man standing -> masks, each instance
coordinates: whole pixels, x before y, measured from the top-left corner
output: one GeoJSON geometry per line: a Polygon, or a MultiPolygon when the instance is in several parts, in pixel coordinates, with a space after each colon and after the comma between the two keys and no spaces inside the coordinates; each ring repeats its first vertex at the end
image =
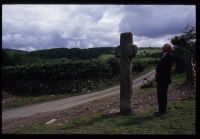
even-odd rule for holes
{"type": "Polygon", "coordinates": [[[159,108],[159,112],[156,112],[155,115],[157,116],[161,116],[161,115],[166,113],[167,105],[167,96],[168,86],[171,82],[171,70],[173,61],[173,57],[171,52],[172,48],[172,46],[171,45],[167,43],[162,48],[163,55],[156,68],[156,75],[157,89],[157,96],[159,108]]]}

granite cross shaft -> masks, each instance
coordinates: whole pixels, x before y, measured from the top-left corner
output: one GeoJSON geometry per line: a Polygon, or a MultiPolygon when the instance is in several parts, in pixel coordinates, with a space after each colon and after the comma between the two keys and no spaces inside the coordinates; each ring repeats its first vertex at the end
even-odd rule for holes
{"type": "Polygon", "coordinates": [[[136,55],[137,51],[137,46],[133,44],[133,37],[131,32],[125,32],[127,33],[122,33],[120,36],[120,44],[117,48],[117,57],[121,58],[120,59],[120,113],[123,114],[128,114],[132,113],[132,102],[131,100],[133,92],[132,85],[132,75],[133,59],[136,55]]]}

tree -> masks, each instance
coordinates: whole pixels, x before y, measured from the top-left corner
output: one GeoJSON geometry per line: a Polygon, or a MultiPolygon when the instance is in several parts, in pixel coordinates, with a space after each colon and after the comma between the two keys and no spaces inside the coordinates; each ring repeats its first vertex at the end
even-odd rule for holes
{"type": "Polygon", "coordinates": [[[184,30],[182,35],[179,36],[175,36],[175,37],[171,39],[171,42],[174,46],[174,52],[176,67],[175,66],[175,71],[179,73],[184,72],[186,73],[186,82],[190,84],[192,83],[192,70],[191,59],[196,59],[195,53],[196,45],[196,31],[195,27],[188,25],[187,26],[184,30]]]}

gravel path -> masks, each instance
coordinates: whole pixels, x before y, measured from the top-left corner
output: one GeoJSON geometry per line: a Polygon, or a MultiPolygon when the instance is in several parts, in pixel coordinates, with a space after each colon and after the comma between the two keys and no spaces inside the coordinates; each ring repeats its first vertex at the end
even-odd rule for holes
{"type": "MultiPolygon", "coordinates": [[[[3,111],[2,116],[2,120],[3,122],[14,119],[19,118],[23,118],[27,117],[40,113],[56,111],[66,109],[72,108],[72,107],[86,103],[92,101],[118,94],[119,94],[120,88],[119,84],[118,86],[113,87],[105,90],[95,92],[87,94],[76,96],[68,98],[61,99],[48,102],[41,103],[23,107],[17,108],[12,109],[3,111]]],[[[148,77],[150,80],[154,78],[155,74],[155,70],[152,70],[146,74],[134,80],[133,81],[133,88],[140,86],[142,84],[143,78],[148,77]]]]}
{"type": "MultiPolygon", "coordinates": [[[[88,101],[78,100],[85,103],[80,103],[80,102],[75,105],[71,107],[65,108],[61,110],[49,111],[40,113],[36,113],[31,116],[26,117],[22,117],[8,120],[4,120],[2,123],[2,133],[7,133],[17,128],[19,128],[36,123],[43,124],[47,122],[52,119],[63,120],[67,122],[72,119],[76,117],[81,115],[99,112],[108,113],[114,113],[119,112],[119,86],[116,86],[106,90],[95,92],[98,93],[93,96],[97,99],[91,99],[94,97],[90,94],[88,94],[88,101]],[[102,96],[97,94],[100,92],[102,93],[102,96]],[[105,93],[107,92],[111,92],[109,95],[105,93]],[[112,92],[116,92],[117,93],[112,93],[112,92]]],[[[157,105],[156,91],[154,89],[154,91],[150,89],[139,89],[140,84],[141,86],[141,81],[144,77],[148,76],[148,79],[153,79],[154,77],[154,72],[156,71],[151,71],[151,72],[139,78],[133,82],[133,87],[135,84],[132,101],[133,103],[133,111],[136,112],[142,110],[142,109],[152,105],[157,105]]],[[[182,88],[169,88],[168,93],[168,101],[177,101],[185,99],[189,97],[193,97],[196,95],[195,94],[194,90],[191,90],[185,87],[180,87],[182,88]]],[[[62,99],[60,100],[64,100],[66,99],[62,99]]]]}

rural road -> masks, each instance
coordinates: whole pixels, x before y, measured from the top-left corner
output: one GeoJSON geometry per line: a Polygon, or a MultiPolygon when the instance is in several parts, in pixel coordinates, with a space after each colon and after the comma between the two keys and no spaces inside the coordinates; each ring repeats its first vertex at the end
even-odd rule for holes
{"type": "MultiPolygon", "coordinates": [[[[53,111],[66,109],[71,108],[78,105],[88,102],[100,99],[106,97],[115,95],[120,93],[120,87],[119,85],[114,87],[100,91],[97,91],[92,93],[76,96],[68,98],[65,98],[57,100],[41,103],[23,107],[15,108],[8,110],[2,111],[2,122],[8,121],[12,119],[27,117],[31,116],[35,114],[39,114],[40,113],[53,111]]],[[[142,85],[143,84],[143,80],[144,78],[148,78],[150,80],[154,79],[155,75],[155,70],[153,70],[134,80],[133,81],[133,88],[135,88],[142,85]]]]}

